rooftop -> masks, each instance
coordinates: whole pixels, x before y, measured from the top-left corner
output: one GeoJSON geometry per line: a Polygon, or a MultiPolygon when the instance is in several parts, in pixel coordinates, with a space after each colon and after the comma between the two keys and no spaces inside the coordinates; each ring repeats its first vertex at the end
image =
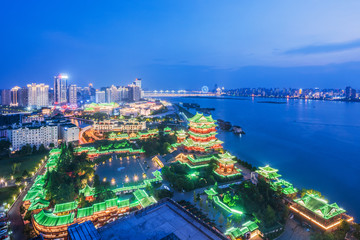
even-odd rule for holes
{"type": "Polygon", "coordinates": [[[86,221],[86,222],[79,224],[75,224],[68,227],[68,235],[69,239],[74,240],[99,240],[101,239],[99,234],[91,221],[86,221]]]}
{"type": "Polygon", "coordinates": [[[191,122],[202,123],[215,122],[212,117],[211,115],[207,116],[204,116],[204,115],[200,113],[196,113],[196,115],[191,118],[187,119],[191,122]]]}
{"type": "Polygon", "coordinates": [[[277,179],[282,176],[276,172],[278,172],[278,170],[273,168],[272,168],[268,165],[264,167],[259,167],[259,170],[254,171],[256,172],[260,175],[268,179],[273,180],[277,179]]]}
{"type": "Polygon", "coordinates": [[[139,211],[129,217],[120,219],[103,227],[98,230],[102,239],[161,239],[171,235],[171,236],[175,235],[178,239],[195,239],[199,240],[208,239],[227,239],[223,234],[211,228],[211,227],[200,221],[172,200],[169,199],[139,211]]]}
{"type": "Polygon", "coordinates": [[[335,203],[330,204],[325,200],[321,198],[315,194],[306,194],[301,198],[294,200],[297,203],[302,206],[321,217],[325,219],[329,219],[338,215],[347,211],[341,208],[335,203]]]}

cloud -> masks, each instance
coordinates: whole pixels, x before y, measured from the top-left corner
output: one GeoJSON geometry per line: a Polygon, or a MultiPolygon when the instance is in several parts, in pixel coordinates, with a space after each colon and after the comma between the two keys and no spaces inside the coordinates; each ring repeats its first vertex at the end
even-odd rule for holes
{"type": "Polygon", "coordinates": [[[337,43],[318,45],[311,45],[293,49],[288,50],[284,52],[283,53],[287,55],[300,55],[317,54],[335,52],[344,51],[353,49],[360,48],[360,39],[359,39],[349,42],[337,43]]]}

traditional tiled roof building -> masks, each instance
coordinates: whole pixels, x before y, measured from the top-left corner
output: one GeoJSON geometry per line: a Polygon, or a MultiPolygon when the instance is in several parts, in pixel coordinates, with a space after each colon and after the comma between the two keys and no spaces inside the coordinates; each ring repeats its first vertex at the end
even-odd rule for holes
{"type": "Polygon", "coordinates": [[[302,217],[308,220],[312,224],[316,225],[318,227],[323,230],[328,230],[336,227],[340,224],[343,219],[349,222],[353,221],[353,218],[345,214],[345,210],[341,208],[335,203],[330,204],[325,200],[321,198],[315,194],[309,194],[307,193],[301,198],[293,200],[296,203],[289,207],[292,211],[298,214],[302,217]]]}
{"type": "Polygon", "coordinates": [[[216,128],[215,120],[210,116],[205,116],[202,114],[197,113],[196,115],[189,119],[189,137],[182,142],[186,150],[193,152],[208,152],[217,149],[221,149],[223,142],[216,138],[216,128]]]}

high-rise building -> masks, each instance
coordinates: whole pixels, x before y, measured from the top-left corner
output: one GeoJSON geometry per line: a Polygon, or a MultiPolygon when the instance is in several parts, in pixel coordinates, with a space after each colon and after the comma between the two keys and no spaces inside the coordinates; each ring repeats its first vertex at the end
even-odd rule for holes
{"type": "Polygon", "coordinates": [[[27,85],[28,89],[28,106],[32,108],[36,108],[47,107],[49,104],[49,85],[41,84],[37,84],[33,83],[27,85]]]}
{"type": "Polygon", "coordinates": [[[17,106],[19,105],[18,100],[18,95],[20,88],[21,87],[16,86],[12,88],[10,92],[11,97],[11,101],[10,105],[13,106],[17,106]]]}
{"type": "Polygon", "coordinates": [[[105,95],[105,91],[96,91],[95,95],[96,101],[96,103],[105,103],[106,101],[105,95]]]}
{"type": "Polygon", "coordinates": [[[136,78],[136,79],[133,84],[140,88],[141,90],[142,84],[142,79],[140,78],[136,78]]]}
{"type": "Polygon", "coordinates": [[[107,103],[111,103],[112,101],[112,99],[111,88],[106,88],[105,91],[105,98],[107,103]]]}
{"type": "Polygon", "coordinates": [[[69,90],[69,104],[74,106],[77,105],[77,86],[75,85],[70,85],[69,90]]]}
{"type": "Polygon", "coordinates": [[[4,106],[9,106],[11,102],[11,96],[10,89],[3,89],[1,92],[1,104],[4,106]]]}
{"type": "Polygon", "coordinates": [[[28,92],[26,88],[21,88],[17,86],[15,87],[13,87],[10,92],[11,97],[11,101],[10,105],[13,106],[18,106],[23,107],[27,106],[28,102],[28,92]]]}
{"type": "Polygon", "coordinates": [[[136,102],[140,100],[141,96],[141,89],[137,86],[133,84],[132,84],[128,86],[129,94],[128,98],[130,102],[131,101],[136,102]]]}
{"type": "Polygon", "coordinates": [[[117,88],[117,87],[113,85],[109,88],[106,88],[106,102],[110,103],[113,102],[117,102],[121,101],[121,87],[117,88]]]}
{"type": "Polygon", "coordinates": [[[118,88],[120,101],[123,101],[128,100],[129,96],[129,89],[126,87],[120,87],[118,88]]]}
{"type": "Polygon", "coordinates": [[[67,82],[68,76],[64,74],[59,74],[59,75],[54,77],[54,104],[66,104],[67,102],[67,82]]]}
{"type": "Polygon", "coordinates": [[[25,87],[23,87],[18,90],[18,105],[22,107],[24,107],[28,106],[28,89],[25,87]]]}

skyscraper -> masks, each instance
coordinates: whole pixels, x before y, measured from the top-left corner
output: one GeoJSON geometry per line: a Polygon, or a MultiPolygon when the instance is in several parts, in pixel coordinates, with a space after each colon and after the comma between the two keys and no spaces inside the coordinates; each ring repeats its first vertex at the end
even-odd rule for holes
{"type": "Polygon", "coordinates": [[[74,85],[70,85],[69,90],[69,104],[73,106],[77,105],[77,86],[73,84],[74,85]]]}
{"type": "Polygon", "coordinates": [[[18,106],[23,107],[29,106],[28,105],[28,89],[25,87],[21,87],[18,91],[18,106]]]}
{"type": "Polygon", "coordinates": [[[68,76],[64,74],[59,74],[59,75],[54,77],[54,104],[66,104],[67,102],[67,82],[68,76]]]}
{"type": "Polygon", "coordinates": [[[49,85],[32,83],[27,85],[28,89],[28,106],[32,108],[36,108],[47,107],[49,104],[49,85]]]}

